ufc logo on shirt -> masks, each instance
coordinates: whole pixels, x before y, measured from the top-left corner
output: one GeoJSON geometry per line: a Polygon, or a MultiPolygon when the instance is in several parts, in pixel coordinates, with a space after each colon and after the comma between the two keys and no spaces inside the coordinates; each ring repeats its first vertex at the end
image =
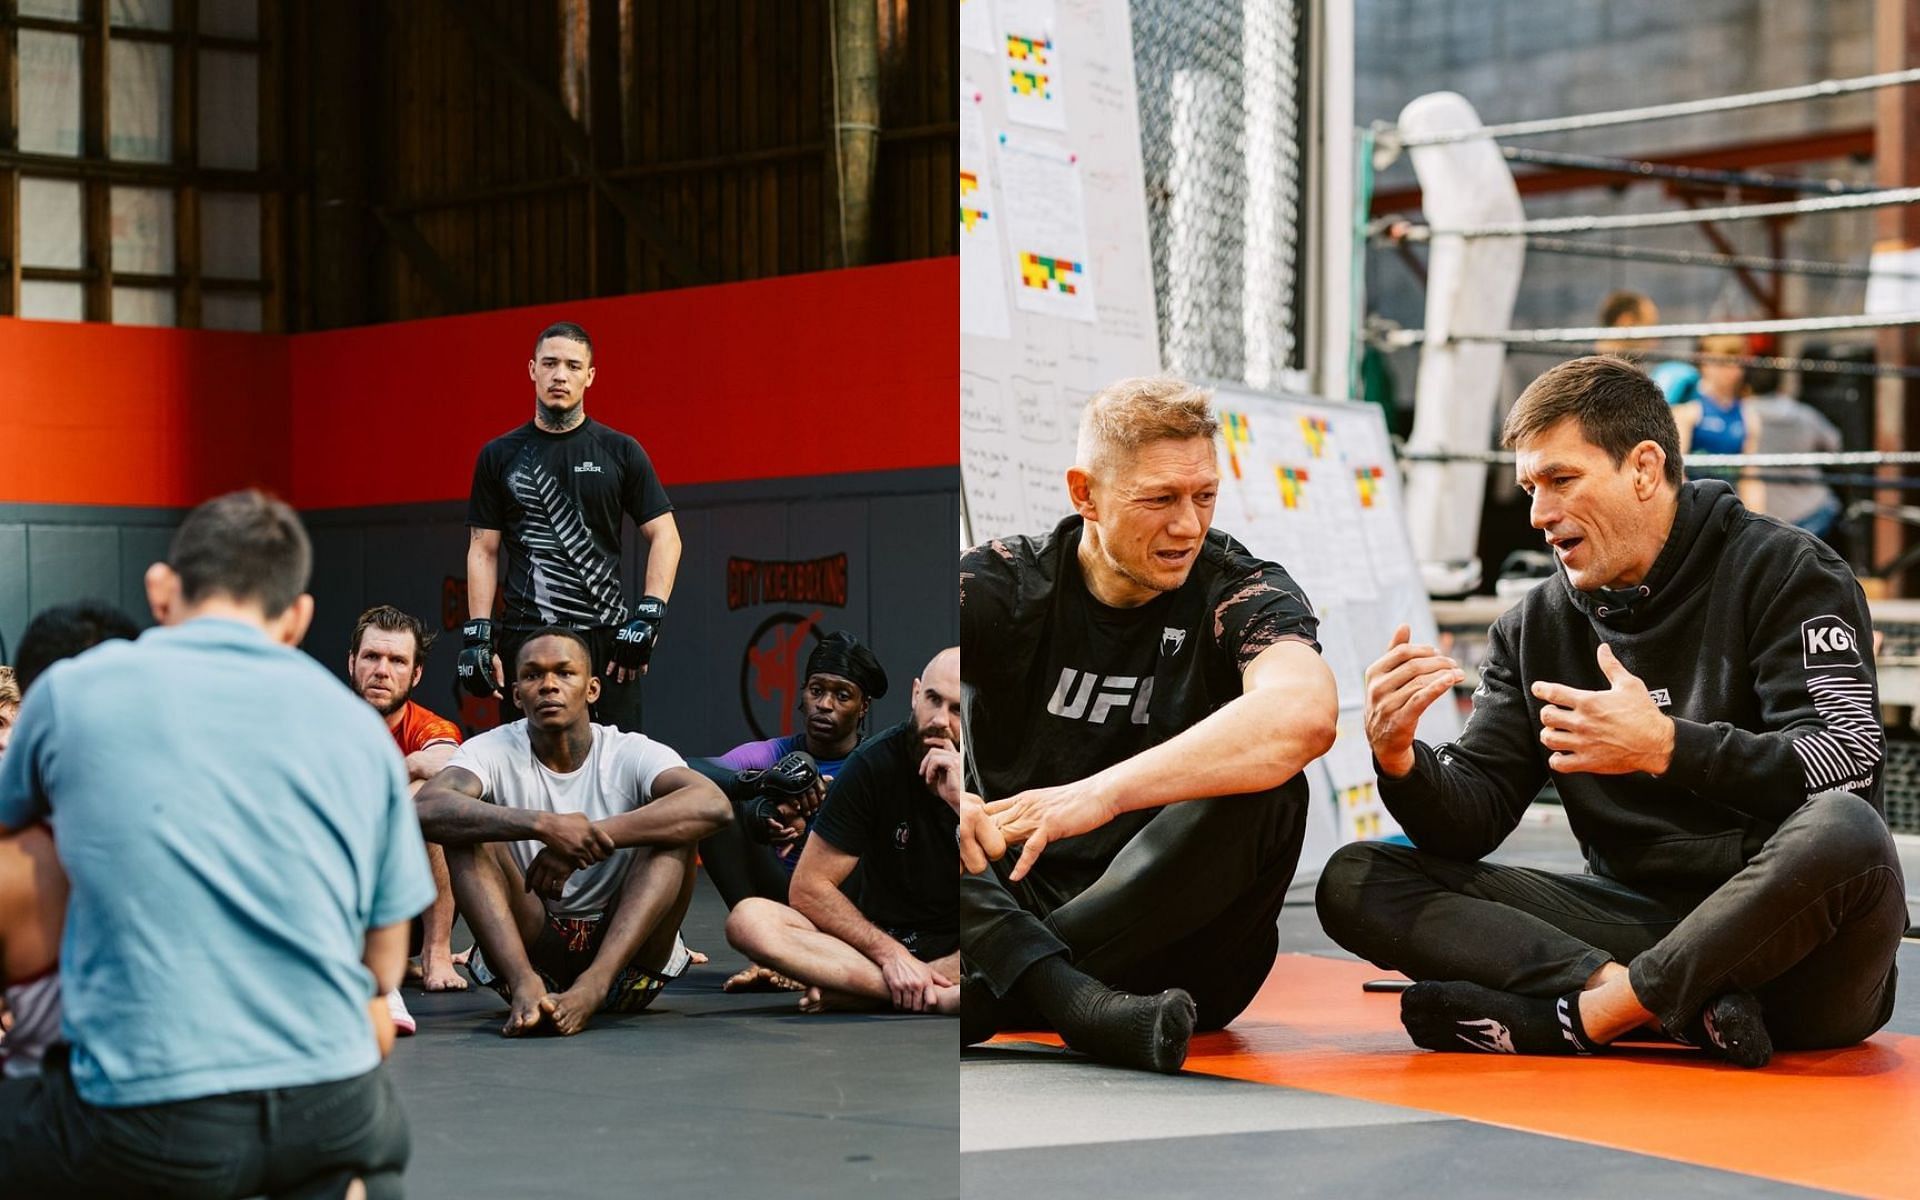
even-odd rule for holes
{"type": "Polygon", "coordinates": [[[1105,724],[1113,712],[1130,713],[1131,724],[1147,725],[1153,679],[1134,676],[1100,676],[1092,672],[1079,672],[1071,668],[1063,668],[1059,682],[1046,707],[1049,713],[1070,719],[1084,719],[1094,724],[1105,724]]]}
{"type": "Polygon", "coordinates": [[[1803,665],[1809,669],[1821,667],[1857,667],[1862,665],[1858,638],[1851,626],[1836,616],[1828,615],[1807,620],[1802,625],[1803,648],[1803,665]]]}

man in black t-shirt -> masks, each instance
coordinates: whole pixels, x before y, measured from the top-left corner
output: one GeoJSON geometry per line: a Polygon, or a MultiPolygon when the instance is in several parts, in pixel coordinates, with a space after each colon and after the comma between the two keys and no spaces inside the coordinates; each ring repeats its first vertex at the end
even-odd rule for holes
{"type": "Polygon", "coordinates": [[[487,443],[477,458],[469,504],[468,609],[458,670],[462,683],[476,696],[500,695],[503,721],[517,717],[506,697],[502,661],[511,662],[529,631],[545,626],[562,626],[586,633],[593,648],[596,672],[606,677],[595,718],[636,733],[640,727],[640,675],[645,675],[676,575],[681,546],[672,507],[638,441],[585,417],[583,396],[595,377],[591,339],[581,326],[563,322],[542,330],[528,368],[537,393],[534,420],[487,443]],[[628,606],[620,589],[622,513],[632,517],[648,546],[641,601],[628,606]],[[492,620],[500,550],[504,540],[510,550],[500,631],[492,620]]]}
{"type": "Polygon", "coordinates": [[[995,540],[962,555],[960,585],[969,782],[961,813],[964,988],[963,1041],[970,1045],[1006,1028],[1054,1027],[1071,1047],[1115,1064],[1175,1071],[1194,1028],[1220,1028],[1245,1008],[1269,972],[1277,950],[1277,918],[1303,842],[1307,784],[1300,770],[1331,745],[1338,710],[1332,674],[1319,657],[1313,610],[1286,572],[1210,527],[1219,478],[1213,440],[1218,427],[1205,391],[1166,378],[1121,381],[1089,400],[1067,488],[1075,513],[1046,535],[995,540]],[[1000,861],[1008,846],[1023,846],[1017,862],[1000,861]]]}
{"type": "Polygon", "coordinates": [[[855,750],[833,782],[790,883],[791,906],[754,896],[737,903],[725,927],[729,941],[746,956],[808,986],[801,1009],[894,1007],[905,1011],[953,1014],[959,1010],[959,917],[954,882],[955,842],[961,786],[959,649],[950,647],[935,656],[914,684],[911,719],[882,732],[855,750]],[[848,900],[840,888],[856,866],[863,870],[858,905],[848,900]]]}

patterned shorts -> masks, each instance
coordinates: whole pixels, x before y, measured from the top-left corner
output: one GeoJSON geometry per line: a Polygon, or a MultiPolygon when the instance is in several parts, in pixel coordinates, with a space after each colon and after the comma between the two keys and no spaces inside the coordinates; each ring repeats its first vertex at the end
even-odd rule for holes
{"type": "MultiPolygon", "coordinates": [[[[561,917],[548,913],[546,927],[529,950],[529,960],[549,993],[558,993],[570,987],[591,964],[605,934],[605,922],[601,916],[561,917]]],[[[636,1012],[648,1007],[667,983],[683,974],[691,962],[690,953],[677,934],[666,965],[650,971],[630,963],[619,972],[600,1006],[601,1012],[636,1012]]],[[[477,982],[511,1001],[511,987],[491,970],[476,944],[468,965],[477,982]]]]}

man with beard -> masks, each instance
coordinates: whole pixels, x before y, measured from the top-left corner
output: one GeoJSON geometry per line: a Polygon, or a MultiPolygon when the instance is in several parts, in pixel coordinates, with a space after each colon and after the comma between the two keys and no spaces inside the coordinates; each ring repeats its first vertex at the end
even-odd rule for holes
{"type": "Polygon", "coordinates": [[[959,649],[954,646],[938,653],[914,682],[911,719],[882,732],[856,750],[832,785],[792,879],[791,906],[760,898],[747,898],[734,908],[727,925],[728,940],[743,953],[806,986],[801,1009],[894,1007],[905,1011],[956,1014],[959,1007],[959,928],[953,852],[961,789],[959,649]],[[857,906],[840,889],[857,865],[863,873],[857,906]]]}
{"type": "Polygon", "coordinates": [[[697,843],[731,819],[731,806],[715,785],[686,766],[677,752],[642,735],[590,722],[589,707],[601,691],[587,638],[576,630],[552,627],[534,631],[520,646],[513,697],[527,717],[471,738],[417,796],[424,835],[445,847],[455,897],[477,940],[469,965],[477,981],[498,991],[512,1006],[501,1034],[578,1033],[598,1011],[631,1012],[646,1008],[691,959],[678,934],[692,896],[697,843]]]}
{"type": "MultiPolygon", "coordinates": [[[[787,903],[790,879],[802,854],[810,827],[829,786],[859,742],[872,703],[884,697],[888,685],[885,671],[872,651],[848,633],[836,631],[821,637],[808,657],[799,708],[806,722],[800,733],[742,744],[716,759],[696,759],[690,764],[720,785],[735,805],[736,821],[701,844],[701,863],[730,909],[751,895],[787,903]]],[[[725,991],[800,990],[796,984],[752,963],[727,981],[725,991]]]]}
{"type": "Polygon", "coordinates": [[[1548,370],[1521,394],[1505,423],[1503,443],[1517,451],[1516,476],[1560,569],[1493,624],[1471,719],[1456,742],[1432,748],[1414,739],[1419,715],[1461,676],[1457,663],[1400,631],[1367,673],[1365,724],[1384,802],[1413,844],[1357,843],[1337,850],[1320,876],[1316,906],[1327,933],[1349,950],[1419,981],[1402,996],[1401,1019],[1417,1046],[1455,1052],[1588,1054],[1655,1022],[1668,1034],[1745,1068],[1765,1065],[1773,1050],[1851,1046],[1881,1027],[1893,1013],[1896,954],[1907,917],[1900,865],[1881,802],[1883,749],[1867,602],[1847,563],[1814,536],[1748,511],[1723,480],[1685,481],[1677,424],[1653,380],[1620,358],[1585,357],[1548,370]],[[1586,858],[1585,874],[1557,874],[1485,861],[1551,779],[1586,858]]]}
{"type": "Polygon", "coordinates": [[[670,503],[640,442],[586,417],[583,399],[596,374],[592,341],[581,326],[563,321],[541,331],[528,367],[537,399],[532,421],[489,442],[477,457],[469,503],[468,610],[457,674],[474,696],[502,695],[502,721],[513,720],[504,671],[532,628],[557,625],[581,631],[589,641],[595,673],[605,677],[595,717],[630,732],[641,729],[640,677],[647,672],[676,576],[682,546],[670,503]],[[622,596],[620,579],[622,515],[631,516],[647,546],[641,600],[629,606],[622,596]],[[501,632],[492,620],[502,542],[509,548],[501,632]]]}
{"type": "Polygon", "coordinates": [[[1271,970],[1278,949],[1277,920],[1303,844],[1308,788],[1302,769],[1332,745],[1337,712],[1333,675],[1319,656],[1313,610],[1285,570],[1211,527],[1219,479],[1214,438],[1219,426],[1206,391],[1170,378],[1118,382],[1088,400],[1067,485],[1074,513],[1047,535],[993,541],[961,557],[962,666],[968,690],[969,771],[981,798],[964,800],[960,842],[967,977],[961,1039],[971,1045],[1002,1029],[1052,1027],[1071,1048],[1112,1064],[1169,1072],[1180,1069],[1193,1029],[1219,1029],[1245,1009],[1271,970]],[[1010,844],[1024,846],[1015,864],[994,863],[1010,844]]]}
{"type": "MultiPolygon", "coordinates": [[[[416,795],[421,786],[444,766],[460,742],[459,727],[410,699],[422,676],[424,659],[436,636],[419,619],[390,605],[379,605],[364,611],[358,618],[350,641],[349,680],[354,690],[380,713],[406,762],[410,793],[416,795]]],[[[423,988],[428,992],[466,990],[467,982],[455,971],[450,941],[455,909],[443,848],[428,842],[428,857],[436,887],[436,900],[421,919],[419,951],[423,988]]],[[[412,1035],[417,1027],[397,988],[387,996],[398,1032],[412,1035]]]]}

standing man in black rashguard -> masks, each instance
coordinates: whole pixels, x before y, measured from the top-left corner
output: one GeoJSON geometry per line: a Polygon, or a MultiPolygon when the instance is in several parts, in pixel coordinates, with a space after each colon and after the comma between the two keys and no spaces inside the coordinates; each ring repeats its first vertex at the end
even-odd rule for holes
{"type": "Polygon", "coordinates": [[[469,504],[468,610],[458,668],[461,683],[475,696],[502,695],[503,719],[510,717],[502,668],[531,630],[554,624],[582,631],[592,645],[595,670],[605,679],[596,715],[602,721],[636,733],[641,725],[640,675],[645,675],[676,575],[682,548],[671,505],[638,441],[586,417],[583,397],[595,378],[592,341],[583,327],[563,321],[541,331],[528,367],[536,398],[534,420],[487,443],[477,459],[469,504]],[[622,512],[631,515],[648,545],[641,600],[628,606],[619,586],[622,512]],[[510,547],[501,630],[491,620],[502,540],[510,547]]]}

